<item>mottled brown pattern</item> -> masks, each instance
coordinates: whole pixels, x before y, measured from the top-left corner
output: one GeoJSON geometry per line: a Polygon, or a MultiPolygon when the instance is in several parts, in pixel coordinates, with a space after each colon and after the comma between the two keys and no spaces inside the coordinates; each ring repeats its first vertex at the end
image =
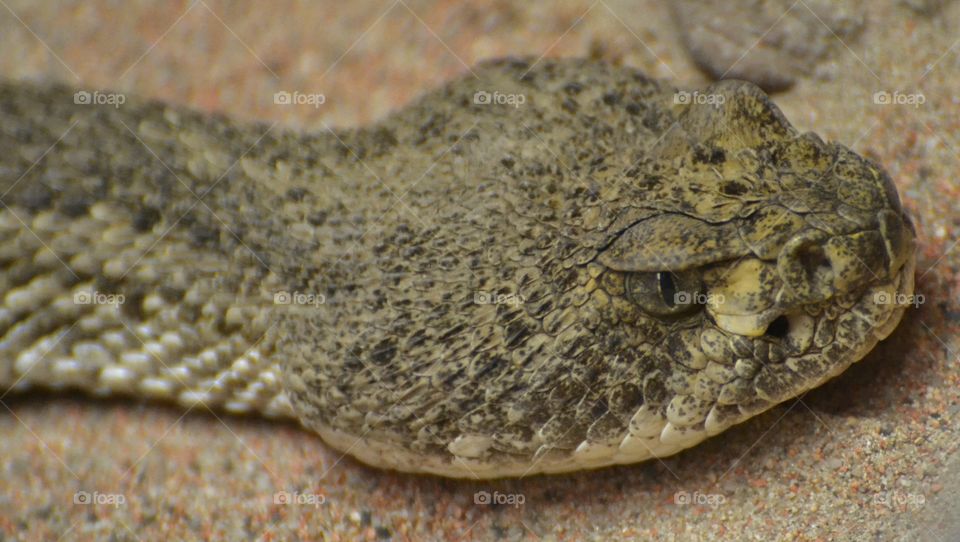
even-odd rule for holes
{"type": "Polygon", "coordinates": [[[572,470],[671,454],[823,382],[859,359],[896,326],[913,286],[913,231],[887,174],[844,147],[795,131],[763,93],[751,84],[729,81],[686,94],[629,69],[594,62],[505,60],[481,65],[473,75],[440,88],[375,126],[355,131],[304,135],[212,118],[158,104],[76,105],[70,90],[9,84],[0,87],[0,184],[4,189],[0,234],[4,271],[0,384],[74,386],[94,392],[148,393],[181,401],[294,416],[337,447],[378,466],[456,476],[497,477],[572,470]],[[125,296],[119,308],[71,303],[78,288],[125,296]],[[483,103],[484,96],[523,96],[523,104],[483,103]],[[296,302],[276,303],[287,292],[296,302]],[[53,150],[36,161],[66,131],[53,150]]]}

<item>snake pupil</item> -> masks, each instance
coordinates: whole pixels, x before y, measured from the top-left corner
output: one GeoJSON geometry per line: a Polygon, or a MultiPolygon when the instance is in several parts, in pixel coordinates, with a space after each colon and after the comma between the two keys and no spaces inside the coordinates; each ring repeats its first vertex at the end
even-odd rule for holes
{"type": "Polygon", "coordinates": [[[662,299],[667,306],[671,308],[675,307],[676,303],[675,297],[677,292],[673,274],[670,272],[658,272],[658,279],[659,287],[662,299]]]}

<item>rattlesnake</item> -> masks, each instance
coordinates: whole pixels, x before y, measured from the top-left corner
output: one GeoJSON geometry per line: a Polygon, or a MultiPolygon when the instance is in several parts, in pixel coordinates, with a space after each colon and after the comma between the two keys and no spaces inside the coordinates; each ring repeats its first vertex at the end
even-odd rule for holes
{"type": "Polygon", "coordinates": [[[727,81],[685,92],[631,69],[591,61],[506,59],[486,63],[370,127],[300,134],[132,98],[87,104],[65,86],[12,82],[0,83],[0,391],[71,387],[97,395],[126,394],[296,419],[331,445],[373,466],[448,476],[485,478],[577,470],[674,454],[831,378],[862,357],[897,325],[913,287],[915,234],[888,174],[843,146],[794,129],[762,91],[747,82],[727,81]]]}

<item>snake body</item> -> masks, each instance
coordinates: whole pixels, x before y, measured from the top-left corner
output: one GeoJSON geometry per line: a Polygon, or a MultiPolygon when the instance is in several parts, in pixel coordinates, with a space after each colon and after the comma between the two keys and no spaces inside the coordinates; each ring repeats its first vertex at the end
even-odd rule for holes
{"type": "Polygon", "coordinates": [[[134,99],[110,106],[75,102],[73,88],[12,82],[0,84],[0,391],[69,387],[100,395],[124,394],[177,401],[182,404],[295,418],[333,446],[373,466],[448,476],[487,478],[584,469],[674,454],[828,380],[862,357],[897,325],[913,287],[915,233],[890,179],[879,167],[840,145],[794,129],[764,93],[749,83],[728,80],[688,93],[629,69],[589,60],[490,61],[374,125],[353,130],[295,133],[134,99]]]}

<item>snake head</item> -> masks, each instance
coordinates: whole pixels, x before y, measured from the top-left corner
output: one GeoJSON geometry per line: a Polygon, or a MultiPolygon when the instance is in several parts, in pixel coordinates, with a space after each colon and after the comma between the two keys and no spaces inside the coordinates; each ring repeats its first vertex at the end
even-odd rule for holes
{"type": "MultiPolygon", "coordinates": [[[[913,289],[914,233],[886,173],[846,148],[795,130],[761,90],[748,83],[727,81],[684,95],[633,70],[593,62],[507,59],[486,65],[385,124],[410,155],[383,165],[424,200],[417,209],[434,224],[422,232],[415,221],[377,225],[383,240],[363,251],[344,244],[322,267],[339,280],[324,311],[282,313],[280,348],[287,361],[287,391],[299,417],[337,447],[376,465],[455,476],[493,477],[576,470],[673,454],[825,381],[861,357],[895,326],[913,289]],[[524,107],[495,107],[483,96],[495,91],[525,98],[524,107]],[[446,155],[454,165],[429,165],[446,155]]],[[[364,195],[355,207],[373,224],[390,209],[391,201],[364,195]]],[[[374,132],[357,132],[362,148],[375,148],[383,138],[374,132]]]]}
{"type": "Polygon", "coordinates": [[[652,149],[646,176],[669,179],[631,194],[636,207],[657,212],[632,212],[639,218],[620,230],[599,254],[597,261],[622,277],[622,294],[648,318],[661,321],[670,330],[662,343],[670,355],[659,366],[665,376],[660,411],[668,421],[666,430],[649,413],[658,409],[648,403],[633,425],[645,439],[658,430],[663,441],[692,442],[705,430],[709,435],[824,382],[858,360],[895,328],[907,304],[912,303],[915,233],[889,176],[881,168],[839,144],[825,143],[814,134],[797,132],[761,90],[748,82],[724,81],[702,90],[700,103],[690,99],[675,105],[676,121],[652,149]]]}

